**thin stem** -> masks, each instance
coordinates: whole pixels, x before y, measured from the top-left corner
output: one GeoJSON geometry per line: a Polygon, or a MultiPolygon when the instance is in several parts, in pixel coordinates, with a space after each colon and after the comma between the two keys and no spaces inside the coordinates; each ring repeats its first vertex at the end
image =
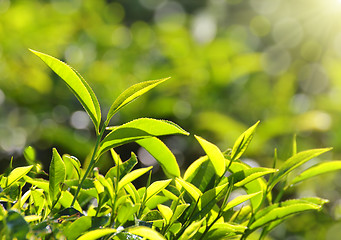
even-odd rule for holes
{"type": "Polygon", "coordinates": [[[85,180],[89,174],[95,163],[95,159],[99,145],[105,130],[107,126],[107,124],[104,124],[101,130],[101,131],[97,137],[96,143],[89,165],[78,186],[72,202],[71,205],[71,207],[73,207],[75,203],[81,188],[85,180]]]}

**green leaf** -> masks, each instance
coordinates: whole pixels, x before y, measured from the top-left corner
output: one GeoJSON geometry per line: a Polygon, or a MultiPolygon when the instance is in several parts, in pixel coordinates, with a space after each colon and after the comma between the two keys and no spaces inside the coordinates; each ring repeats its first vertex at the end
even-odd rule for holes
{"type": "Polygon", "coordinates": [[[24,180],[29,183],[33,185],[33,186],[37,186],[38,188],[43,189],[47,194],[49,191],[49,182],[47,180],[39,178],[35,178],[33,179],[27,176],[24,176],[24,180]]]}
{"type": "Polygon", "coordinates": [[[170,179],[166,180],[157,181],[153,182],[147,189],[146,192],[146,202],[161,191],[167,187],[172,180],[170,179]]]}
{"type": "MultiPolygon", "coordinates": [[[[262,178],[258,178],[244,185],[243,186],[243,187],[248,194],[251,194],[259,192],[265,192],[267,188],[267,186],[265,182],[262,178]]],[[[250,169],[251,169],[251,167],[244,163],[236,161],[232,161],[230,168],[228,170],[232,173],[236,173],[242,171],[246,171],[250,169]]],[[[251,203],[253,209],[258,209],[261,205],[263,201],[263,194],[259,194],[250,199],[251,203]]],[[[226,165],[230,164],[229,160],[226,159],[227,163],[226,165]]]]}
{"type": "Polygon", "coordinates": [[[79,178],[80,180],[81,172],[81,164],[79,160],[76,157],[65,154],[62,157],[65,165],[66,171],[66,175],[68,178],[69,179],[73,179],[73,175],[74,171],[76,172],[78,180],[79,178]]]}
{"type": "Polygon", "coordinates": [[[254,167],[256,168],[251,168],[236,172],[237,173],[234,173],[228,178],[230,182],[234,181],[234,186],[237,187],[241,187],[250,182],[265,175],[276,172],[279,170],[270,168],[254,167]]]}
{"type": "Polygon", "coordinates": [[[98,228],[102,226],[107,222],[108,218],[109,217],[98,217],[86,216],[82,216],[69,225],[64,232],[68,240],[74,240],[89,229],[92,228],[98,228]]]}
{"type": "MultiPolygon", "coordinates": [[[[119,169],[120,179],[130,172],[133,168],[138,162],[135,153],[131,152],[131,156],[130,159],[129,159],[123,163],[119,163],[119,169]]],[[[113,166],[115,167],[110,168],[107,173],[106,172],[105,178],[111,178],[113,181],[117,176],[117,166],[113,166]]]]}
{"type": "Polygon", "coordinates": [[[121,227],[125,222],[129,220],[129,219],[134,220],[134,214],[138,211],[139,205],[133,205],[133,204],[129,202],[125,202],[125,203],[119,205],[119,208],[117,214],[117,220],[121,227]]]}
{"type": "Polygon", "coordinates": [[[220,223],[215,223],[210,229],[207,234],[205,239],[226,239],[226,237],[230,234],[234,234],[232,233],[238,234],[242,233],[248,228],[245,226],[232,224],[224,222],[220,223]]]}
{"type": "Polygon", "coordinates": [[[10,186],[14,183],[21,179],[23,177],[33,168],[33,165],[30,166],[23,167],[19,167],[12,170],[7,179],[7,181],[6,188],[10,186]]]}
{"type": "Polygon", "coordinates": [[[180,177],[180,170],[175,157],[171,151],[169,149],[162,141],[155,137],[144,139],[135,141],[137,143],[148,151],[158,162],[162,168],[166,175],[168,175],[171,177],[180,177]]]}
{"type": "Polygon", "coordinates": [[[322,207],[320,206],[315,204],[307,203],[296,203],[294,204],[282,207],[278,207],[274,209],[255,221],[255,222],[251,224],[250,229],[251,230],[256,229],[265,225],[269,223],[286,217],[290,215],[296,214],[304,211],[311,210],[318,210],[322,207]]]}
{"type": "Polygon", "coordinates": [[[34,148],[30,146],[29,146],[25,148],[23,152],[25,160],[26,160],[28,164],[32,165],[35,164],[36,158],[36,153],[34,148]]]}
{"type": "Polygon", "coordinates": [[[166,240],[160,233],[151,228],[142,226],[136,226],[138,227],[133,227],[128,229],[128,231],[129,233],[134,234],[140,236],[144,238],[155,240],[166,240]]]}
{"type": "Polygon", "coordinates": [[[222,153],[217,146],[198,136],[195,136],[195,137],[202,147],[206,153],[213,165],[215,169],[216,174],[220,177],[224,174],[226,170],[225,161],[224,157],[222,153]]]}
{"type": "Polygon", "coordinates": [[[103,229],[99,229],[93,230],[89,232],[86,233],[77,239],[78,240],[95,240],[107,235],[115,233],[118,230],[110,228],[105,228],[103,229]]]}
{"type": "Polygon", "coordinates": [[[329,162],[328,162],[317,164],[304,171],[293,179],[291,183],[287,185],[292,185],[310,178],[326,173],[334,171],[339,170],[341,169],[341,161],[331,161],[329,162]]]}
{"type": "Polygon", "coordinates": [[[110,120],[115,114],[117,112],[123,107],[134,100],[147,92],[161,83],[162,83],[170,78],[163,78],[165,79],[153,80],[147,81],[136,84],[132,86],[127,89],[122,93],[121,93],[115,101],[110,108],[110,109],[107,116],[106,124],[108,124],[110,120]]]}
{"type": "MultiPolygon", "coordinates": [[[[70,207],[70,205],[73,199],[73,195],[68,191],[63,191],[59,200],[59,203],[65,208],[70,207]]],[[[74,205],[74,208],[79,211],[82,212],[84,211],[82,209],[78,202],[77,200],[74,205]]]]}
{"type": "Polygon", "coordinates": [[[157,207],[163,217],[164,221],[165,219],[166,224],[169,224],[173,214],[173,211],[167,206],[160,204],[158,205],[157,206],[157,207]]]}
{"type": "Polygon", "coordinates": [[[226,211],[246,201],[252,198],[261,193],[262,192],[259,192],[255,193],[246,195],[242,195],[235,198],[229,202],[228,202],[226,206],[225,206],[223,211],[226,211]]]}
{"type": "Polygon", "coordinates": [[[331,150],[331,148],[325,148],[321,149],[314,149],[301,152],[298,153],[291,157],[286,161],[284,163],[279,169],[279,171],[273,176],[272,181],[270,185],[270,190],[285,176],[293,170],[315,157],[316,157],[326,152],[331,150]]]}
{"type": "Polygon", "coordinates": [[[184,175],[183,179],[187,181],[188,182],[190,182],[197,187],[203,192],[214,187],[216,185],[214,185],[217,179],[217,175],[216,174],[215,169],[211,161],[209,161],[207,156],[203,156],[198,159],[191,164],[187,169],[184,175]]]}
{"type": "Polygon", "coordinates": [[[232,161],[240,158],[244,152],[245,152],[253,137],[255,130],[259,123],[259,120],[257,123],[252,126],[241,135],[238,138],[234,144],[233,149],[232,147],[231,157],[232,161]]]}
{"type": "Polygon", "coordinates": [[[176,206],[176,209],[175,209],[172,217],[170,221],[170,224],[173,224],[177,219],[178,221],[178,219],[190,205],[191,204],[187,204],[187,203],[185,204],[181,204],[176,206]]]}
{"type": "Polygon", "coordinates": [[[43,53],[30,49],[30,51],[36,55],[46,63],[55,73],[61,77],[86,110],[94,124],[97,132],[99,131],[99,127],[101,120],[101,113],[99,104],[97,99],[92,89],[79,73],[69,66],[63,62],[53,57],[43,53]]]}
{"type": "Polygon", "coordinates": [[[15,239],[22,240],[26,239],[26,236],[29,231],[29,226],[27,222],[25,221],[24,217],[19,214],[18,212],[11,210],[9,211],[8,212],[6,218],[6,224],[9,231],[9,233],[11,237],[11,239],[15,239]]]}
{"type": "Polygon", "coordinates": [[[165,135],[178,134],[188,135],[188,133],[177,125],[169,121],[165,120],[161,120],[146,118],[140,118],[127,123],[120,126],[108,129],[114,129],[101,141],[97,156],[98,157],[106,151],[110,149],[127,143],[132,142],[146,138],[165,135]]]}
{"type": "Polygon", "coordinates": [[[196,203],[202,195],[202,192],[196,187],[192,184],[180,178],[176,178],[176,182],[182,186],[189,194],[193,199],[196,203]]]}
{"type": "Polygon", "coordinates": [[[202,225],[206,218],[204,218],[198,221],[192,222],[186,229],[180,237],[179,240],[187,240],[192,239],[192,238],[202,225]]]}
{"type": "Polygon", "coordinates": [[[121,179],[118,184],[118,191],[127,184],[131,182],[141,176],[149,171],[152,167],[152,166],[145,168],[141,168],[130,172],[121,179]]]}
{"type": "Polygon", "coordinates": [[[53,148],[53,153],[52,160],[50,164],[49,173],[49,191],[51,202],[53,202],[58,199],[57,198],[57,197],[60,192],[60,183],[64,183],[66,174],[65,165],[61,157],[55,148],[53,148]]]}

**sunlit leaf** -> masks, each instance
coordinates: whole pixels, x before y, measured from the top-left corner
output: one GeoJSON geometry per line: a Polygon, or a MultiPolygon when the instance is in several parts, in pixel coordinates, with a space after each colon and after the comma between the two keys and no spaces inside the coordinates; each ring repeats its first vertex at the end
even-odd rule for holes
{"type": "Polygon", "coordinates": [[[24,149],[23,154],[28,164],[33,165],[35,163],[36,159],[36,153],[34,148],[30,146],[29,146],[24,149]]]}
{"type": "Polygon", "coordinates": [[[194,200],[196,203],[199,199],[201,195],[202,197],[202,192],[196,187],[192,184],[180,178],[176,178],[176,182],[178,182],[189,194],[194,200]]]}
{"type": "Polygon", "coordinates": [[[224,157],[222,153],[217,146],[198,136],[195,136],[195,137],[198,141],[206,153],[208,157],[212,163],[218,176],[220,177],[224,174],[226,170],[225,161],[224,157]]]}
{"type": "Polygon", "coordinates": [[[12,186],[11,185],[19,180],[27,174],[33,167],[33,165],[29,166],[23,167],[18,167],[12,170],[7,179],[7,182],[6,187],[12,186]]]}
{"type": "Polygon", "coordinates": [[[234,233],[242,233],[248,228],[245,226],[232,224],[225,222],[221,223],[217,223],[213,224],[213,225],[208,232],[205,239],[225,239],[229,234],[234,233]]]}
{"type": "Polygon", "coordinates": [[[146,173],[151,169],[152,169],[152,166],[145,168],[141,168],[130,172],[121,179],[118,184],[118,191],[127,184],[131,182],[141,176],[146,173]]]}
{"type": "Polygon", "coordinates": [[[207,156],[203,156],[193,162],[187,169],[184,175],[183,179],[187,181],[188,182],[190,182],[197,187],[203,192],[207,189],[211,189],[213,187],[217,177],[214,166],[213,165],[211,161],[210,162],[207,156]]]}
{"type": "Polygon", "coordinates": [[[137,143],[148,151],[158,162],[162,168],[165,173],[171,177],[179,177],[180,175],[180,170],[175,157],[171,151],[169,149],[162,141],[155,137],[144,139],[135,141],[137,143]]]}
{"type": "Polygon", "coordinates": [[[30,49],[30,51],[36,55],[44,61],[55,73],[61,77],[74,94],[78,99],[85,109],[89,115],[95,126],[97,132],[98,132],[101,119],[101,113],[99,104],[97,99],[93,91],[88,84],[79,73],[65,63],[53,57],[43,53],[30,49]]]}
{"type": "Polygon", "coordinates": [[[123,107],[134,100],[140,96],[144,94],[161,83],[162,83],[170,78],[163,78],[165,79],[156,80],[152,80],[139,83],[132,86],[127,89],[122,93],[118,97],[114,102],[110,108],[109,112],[108,113],[106,123],[108,124],[110,120],[115,114],[118,111],[123,107]]]}
{"type": "Polygon", "coordinates": [[[229,180],[232,181],[233,179],[234,185],[235,187],[239,187],[243,186],[248,183],[256,179],[268,174],[273,173],[279,171],[276,169],[256,167],[255,168],[251,168],[236,172],[229,176],[229,180]]]}
{"type": "Polygon", "coordinates": [[[279,219],[284,218],[290,215],[299,213],[304,211],[311,210],[317,210],[321,208],[321,206],[315,204],[307,203],[296,203],[294,204],[282,207],[278,207],[274,209],[265,215],[258,219],[253,223],[251,224],[250,229],[252,230],[258,228],[267,224],[273,221],[275,221],[279,219]]]}
{"type": "Polygon", "coordinates": [[[242,135],[240,135],[234,144],[233,149],[232,147],[231,157],[232,161],[236,159],[239,159],[246,150],[252,139],[254,134],[255,130],[259,123],[259,120],[258,122],[245,131],[242,135]]]}
{"type": "Polygon", "coordinates": [[[32,185],[44,190],[47,194],[49,191],[49,182],[47,180],[39,178],[35,178],[33,179],[28,176],[24,176],[24,180],[29,183],[32,184],[32,185]]]}
{"type": "Polygon", "coordinates": [[[330,162],[326,162],[315,165],[304,171],[293,179],[289,185],[292,185],[310,178],[326,173],[338,170],[341,170],[341,161],[328,161],[330,162]]]}
{"type": "Polygon", "coordinates": [[[293,156],[284,162],[284,164],[280,167],[278,172],[275,175],[274,173],[270,187],[271,190],[284,176],[285,176],[290,172],[313,158],[318,156],[326,152],[331,150],[331,148],[325,148],[321,149],[314,149],[301,152],[298,153],[293,156]]]}
{"type": "Polygon", "coordinates": [[[157,207],[163,217],[163,218],[166,222],[166,224],[169,224],[173,214],[173,211],[167,206],[160,204],[158,205],[157,206],[157,207]]]}
{"type": "Polygon", "coordinates": [[[192,222],[186,229],[180,237],[179,240],[187,240],[192,239],[192,238],[196,233],[202,225],[206,218],[204,218],[198,221],[192,222]]]}
{"type": "Polygon", "coordinates": [[[160,234],[160,233],[153,229],[148,227],[140,226],[135,227],[129,228],[128,232],[145,238],[147,239],[156,240],[165,240],[167,239],[160,234]]]}
{"type": "Polygon", "coordinates": [[[188,135],[188,133],[182,129],[177,125],[169,121],[146,118],[140,118],[127,123],[117,127],[112,128],[113,130],[101,141],[100,146],[98,152],[98,156],[111,148],[114,148],[121,145],[138,140],[150,137],[168,135],[175,134],[179,134],[188,135]]]}
{"type": "MultiPolygon", "coordinates": [[[[135,153],[131,152],[131,156],[127,161],[119,163],[119,172],[120,178],[118,179],[122,179],[127,173],[129,173],[138,162],[135,153]]],[[[111,178],[112,180],[117,177],[117,166],[113,166],[115,167],[110,168],[106,174],[105,177],[107,178],[111,178]]]]}
{"type": "Polygon", "coordinates": [[[153,182],[147,189],[146,192],[146,202],[161,191],[169,185],[169,183],[173,180],[169,179],[167,180],[162,180],[153,182]]]}
{"type": "Polygon", "coordinates": [[[116,229],[109,228],[105,228],[103,229],[99,229],[93,230],[89,232],[86,233],[77,239],[78,240],[95,240],[107,235],[112,234],[116,232],[116,229]]]}
{"type": "MultiPolygon", "coordinates": [[[[59,200],[59,203],[65,208],[70,207],[70,205],[73,199],[73,195],[68,191],[63,191],[59,200]]],[[[81,207],[78,202],[79,201],[75,201],[74,208],[79,211],[82,212],[83,212],[82,208],[81,207]]]]}
{"type": "Polygon", "coordinates": [[[235,198],[228,202],[226,206],[225,206],[223,211],[226,211],[246,201],[252,198],[261,193],[262,192],[259,192],[255,193],[246,195],[242,195],[235,198]]]}
{"type": "Polygon", "coordinates": [[[52,202],[56,200],[57,196],[60,192],[60,187],[59,187],[61,183],[64,183],[66,174],[65,169],[65,165],[61,157],[55,148],[53,148],[53,153],[52,160],[50,164],[49,173],[49,190],[50,198],[52,202]]]}

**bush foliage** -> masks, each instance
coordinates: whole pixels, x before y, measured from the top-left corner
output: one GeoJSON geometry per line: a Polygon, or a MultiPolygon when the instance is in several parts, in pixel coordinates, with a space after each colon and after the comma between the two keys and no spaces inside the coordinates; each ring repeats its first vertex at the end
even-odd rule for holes
{"type": "Polygon", "coordinates": [[[96,141],[91,152],[87,167],[83,167],[77,157],[66,154],[61,156],[54,147],[48,174],[43,171],[32,147],[27,147],[23,153],[29,166],[12,168],[12,160],[8,169],[1,177],[0,233],[3,239],[143,239],[249,239],[253,237],[263,240],[271,230],[290,217],[299,213],[309,211],[319,211],[328,200],[316,197],[282,200],[283,194],[298,183],[318,175],[341,169],[341,161],[329,161],[314,165],[299,174],[292,174],[304,164],[330,150],[330,147],[297,152],[295,139],[293,143],[293,153],[282,165],[277,164],[276,151],[272,168],[252,167],[240,160],[252,140],[259,122],[252,126],[238,137],[232,147],[222,152],[217,146],[201,137],[194,135],[205,155],[194,161],[182,175],[176,158],[159,137],[169,135],[189,135],[189,133],[171,121],[148,118],[139,118],[118,126],[109,126],[111,118],[123,107],[168,79],[155,80],[138,83],[125,90],[112,104],[105,119],[102,120],[100,105],[93,90],[77,71],[61,61],[46,54],[30,50],[40,58],[57,74],[61,77],[85,109],[93,123],[96,134],[96,141]],[[135,142],[147,150],[158,162],[167,176],[166,180],[151,181],[152,167],[134,168],[139,160],[133,152],[128,160],[123,161],[114,149],[119,146],[131,142],[135,142]],[[115,166],[109,169],[103,176],[95,166],[106,152],[110,153],[115,166]],[[140,177],[150,174],[144,187],[136,188],[133,182],[140,177]],[[235,191],[242,188],[246,193],[233,197],[235,191]],[[274,191],[276,185],[280,191],[274,191]]]}

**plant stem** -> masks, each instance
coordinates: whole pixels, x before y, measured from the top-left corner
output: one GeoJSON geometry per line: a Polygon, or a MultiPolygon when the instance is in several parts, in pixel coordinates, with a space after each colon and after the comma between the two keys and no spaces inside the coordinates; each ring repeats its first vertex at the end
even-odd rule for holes
{"type": "Polygon", "coordinates": [[[81,188],[85,180],[89,174],[94,165],[96,161],[95,160],[98,148],[103,135],[105,130],[107,126],[107,124],[104,124],[98,136],[97,137],[96,144],[92,155],[91,160],[88,167],[87,167],[86,171],[81,180],[78,186],[72,202],[70,207],[73,207],[75,203],[81,188]]]}

